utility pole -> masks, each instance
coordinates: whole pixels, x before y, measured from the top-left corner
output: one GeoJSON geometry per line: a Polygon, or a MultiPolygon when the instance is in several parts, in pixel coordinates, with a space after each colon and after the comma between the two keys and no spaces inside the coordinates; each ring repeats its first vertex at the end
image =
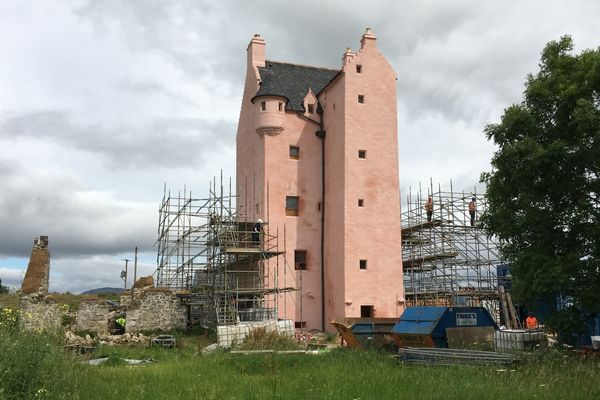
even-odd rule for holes
{"type": "Polygon", "coordinates": [[[134,274],[131,292],[133,298],[133,290],[137,277],[137,266],[138,252],[138,248],[136,245],[135,249],[134,264],[134,274]]]}
{"type": "Polygon", "coordinates": [[[124,290],[128,289],[127,288],[128,267],[128,262],[131,260],[127,259],[122,259],[122,261],[125,261],[125,270],[123,271],[121,271],[121,278],[123,279],[124,283],[124,290]]]}

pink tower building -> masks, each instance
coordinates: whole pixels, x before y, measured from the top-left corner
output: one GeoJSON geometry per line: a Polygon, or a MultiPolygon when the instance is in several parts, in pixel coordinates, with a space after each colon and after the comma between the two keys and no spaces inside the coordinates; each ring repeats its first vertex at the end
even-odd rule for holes
{"type": "Polygon", "coordinates": [[[357,52],[347,49],[343,55],[341,69],[331,69],[271,61],[265,59],[266,42],[256,34],[248,44],[246,79],[237,134],[237,174],[238,214],[242,217],[266,221],[264,229],[279,236],[280,246],[286,249],[286,265],[278,268],[279,287],[294,285],[301,290],[280,294],[277,305],[279,317],[294,320],[297,328],[332,330],[329,321],[350,321],[362,318],[396,318],[403,312],[404,300],[401,242],[397,129],[396,76],[392,67],[378,48],[375,35],[367,27],[357,52]]]}

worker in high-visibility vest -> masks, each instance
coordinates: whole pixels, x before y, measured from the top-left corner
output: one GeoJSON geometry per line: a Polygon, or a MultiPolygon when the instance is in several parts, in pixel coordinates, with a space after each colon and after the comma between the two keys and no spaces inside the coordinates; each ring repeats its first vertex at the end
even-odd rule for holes
{"type": "Polygon", "coordinates": [[[468,204],[468,206],[470,217],[470,226],[474,226],[475,222],[476,204],[476,198],[474,197],[472,197],[472,201],[468,204]]]}
{"type": "Polygon", "coordinates": [[[527,329],[537,329],[539,326],[537,318],[531,313],[529,313],[529,314],[525,321],[525,325],[527,329]]]}
{"type": "Polygon", "coordinates": [[[115,322],[119,325],[120,329],[121,327],[124,331],[126,323],[126,319],[122,317],[120,317],[115,320],[115,322]]]}
{"type": "Polygon", "coordinates": [[[429,196],[427,202],[426,202],[424,207],[426,211],[427,215],[427,221],[430,222],[432,218],[433,210],[433,201],[431,196],[429,196]]]}

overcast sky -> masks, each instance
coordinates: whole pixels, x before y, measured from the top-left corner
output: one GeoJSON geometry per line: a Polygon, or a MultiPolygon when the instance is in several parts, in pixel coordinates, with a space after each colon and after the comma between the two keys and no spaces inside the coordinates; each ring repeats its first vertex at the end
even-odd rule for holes
{"type": "Polygon", "coordinates": [[[494,149],[482,132],[485,124],[497,121],[505,107],[521,100],[526,75],[537,71],[540,53],[547,42],[571,34],[577,51],[600,46],[600,2],[593,0],[549,1],[305,1],[99,0],[80,1],[58,0],[0,0],[0,278],[5,284],[20,285],[35,235],[49,235],[52,255],[50,290],[76,292],[102,286],[119,286],[123,257],[132,259],[134,246],[140,247],[140,275],[155,270],[158,211],[164,184],[175,191],[186,185],[199,197],[205,193],[210,179],[221,171],[235,178],[235,136],[245,73],[246,47],[254,32],[266,39],[267,59],[338,68],[346,46],[357,50],[363,30],[369,25],[377,36],[377,43],[397,72],[401,187],[403,201],[409,188],[430,180],[446,184],[453,178],[455,190],[470,190],[486,169],[494,149]]]}

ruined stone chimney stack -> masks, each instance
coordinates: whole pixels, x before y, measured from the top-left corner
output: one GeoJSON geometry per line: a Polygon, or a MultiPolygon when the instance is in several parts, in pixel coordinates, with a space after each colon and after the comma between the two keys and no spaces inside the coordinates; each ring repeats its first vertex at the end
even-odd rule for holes
{"type": "Polygon", "coordinates": [[[50,258],[50,253],[48,249],[48,236],[35,237],[28,266],[22,285],[22,293],[25,295],[38,296],[42,297],[48,295],[50,258]]]}

